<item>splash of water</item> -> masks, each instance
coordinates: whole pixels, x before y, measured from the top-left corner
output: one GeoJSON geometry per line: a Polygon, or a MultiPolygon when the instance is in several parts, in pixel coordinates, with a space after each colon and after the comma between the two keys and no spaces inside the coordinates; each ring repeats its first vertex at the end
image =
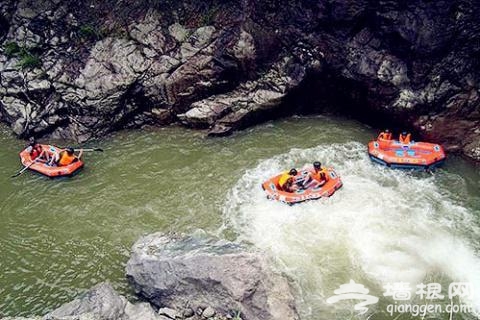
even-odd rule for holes
{"type": "MultiPolygon", "coordinates": [[[[472,301],[480,310],[480,260],[466,235],[480,236],[479,223],[469,210],[444,195],[446,191],[436,184],[436,178],[427,174],[414,175],[410,173],[391,170],[371,164],[366,154],[364,145],[354,142],[344,144],[324,145],[309,149],[293,149],[289,152],[261,162],[256,168],[247,171],[230,192],[224,210],[226,224],[237,232],[239,240],[249,242],[262,249],[268,251],[276,258],[281,269],[291,275],[299,284],[306,305],[317,310],[326,310],[324,300],[330,293],[324,288],[333,288],[350,279],[360,278],[367,279],[381,288],[385,283],[408,282],[414,287],[428,279],[447,277],[452,281],[470,282],[477,289],[472,301]],[[260,186],[262,182],[277,173],[293,166],[302,167],[320,159],[324,165],[335,167],[345,185],[330,198],[304,203],[290,207],[282,203],[267,200],[260,186]],[[318,307],[310,306],[318,301],[318,307]]],[[[377,290],[376,294],[381,295],[382,290],[377,290]]]]}

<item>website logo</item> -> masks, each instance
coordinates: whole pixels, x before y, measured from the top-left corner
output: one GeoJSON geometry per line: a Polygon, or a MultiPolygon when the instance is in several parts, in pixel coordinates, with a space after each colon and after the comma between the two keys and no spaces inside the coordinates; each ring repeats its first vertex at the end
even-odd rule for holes
{"type": "Polygon", "coordinates": [[[355,283],[356,282],[350,279],[350,283],[340,285],[339,289],[334,290],[335,295],[330,297],[326,300],[327,303],[332,304],[336,303],[343,300],[361,300],[359,303],[355,304],[354,309],[361,312],[358,314],[365,314],[368,310],[367,306],[378,302],[379,298],[375,296],[368,295],[369,291],[364,285],[355,283]]]}

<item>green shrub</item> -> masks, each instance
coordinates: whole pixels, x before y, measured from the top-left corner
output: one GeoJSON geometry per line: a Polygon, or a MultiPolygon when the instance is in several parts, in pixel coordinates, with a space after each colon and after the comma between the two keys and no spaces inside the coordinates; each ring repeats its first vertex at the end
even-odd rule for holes
{"type": "Polygon", "coordinates": [[[234,316],[232,320],[242,320],[241,316],[241,312],[240,311],[236,311],[234,316]]]}
{"type": "Polygon", "coordinates": [[[22,50],[21,57],[21,58],[18,64],[22,69],[33,69],[40,66],[41,62],[40,58],[36,55],[29,52],[25,50],[22,50]]]}
{"type": "Polygon", "coordinates": [[[10,58],[14,57],[18,57],[20,59],[17,65],[23,69],[32,69],[38,67],[40,67],[41,63],[39,56],[31,51],[36,49],[28,49],[20,46],[14,42],[9,42],[4,45],[4,52],[6,56],[10,58]]]}
{"type": "Polygon", "coordinates": [[[4,45],[4,52],[6,56],[10,58],[20,53],[21,49],[21,48],[17,43],[13,42],[9,42],[4,45]]]}
{"type": "Polygon", "coordinates": [[[97,40],[101,38],[101,32],[100,32],[94,27],[90,25],[82,25],[79,29],[79,33],[80,37],[90,39],[95,39],[97,40]]]}

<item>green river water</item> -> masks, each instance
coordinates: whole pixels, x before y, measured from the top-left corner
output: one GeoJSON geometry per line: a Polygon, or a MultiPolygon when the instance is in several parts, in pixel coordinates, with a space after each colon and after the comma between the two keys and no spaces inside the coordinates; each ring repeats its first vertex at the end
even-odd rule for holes
{"type": "MultiPolygon", "coordinates": [[[[388,314],[387,307],[395,301],[383,295],[387,283],[407,282],[415,289],[415,284],[439,282],[446,296],[450,282],[466,282],[479,289],[469,299],[452,301],[480,307],[480,168],[451,156],[444,167],[433,174],[395,171],[372,164],[366,155],[366,144],[375,134],[374,130],[351,120],[320,117],[283,119],[255,127],[226,138],[208,139],[200,132],[177,127],[119,132],[96,144],[106,152],[85,154],[85,167],[76,177],[53,180],[28,172],[14,179],[9,177],[20,168],[18,153],[25,143],[15,139],[5,127],[0,128],[0,316],[43,314],[70,300],[98,282],[109,280],[122,294],[131,295],[124,277],[124,270],[132,243],[142,235],[157,231],[191,233],[199,229],[232,240],[246,242],[271,254],[275,260],[275,267],[293,278],[302,319],[413,319],[414,315],[406,313],[388,314]],[[280,170],[307,165],[317,159],[337,169],[345,186],[330,198],[291,206],[267,200],[259,184],[280,170]],[[352,279],[370,289],[370,294],[381,298],[365,315],[358,316],[350,301],[330,305],[324,302],[341,285],[352,279]]],[[[472,313],[465,312],[454,315],[454,319],[476,319],[472,313]]],[[[449,319],[449,314],[434,313],[425,318],[449,319]]],[[[447,299],[433,301],[444,306],[451,301],[447,299]]],[[[418,305],[426,302],[415,300],[418,305]]]]}

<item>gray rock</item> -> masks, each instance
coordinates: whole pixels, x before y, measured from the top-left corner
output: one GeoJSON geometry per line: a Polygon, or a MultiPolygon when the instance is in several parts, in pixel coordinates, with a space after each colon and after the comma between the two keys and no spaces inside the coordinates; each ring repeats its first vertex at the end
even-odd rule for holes
{"type": "Polygon", "coordinates": [[[17,11],[17,15],[20,17],[28,19],[36,17],[39,14],[30,8],[28,7],[20,7],[17,11]]]}
{"type": "Polygon", "coordinates": [[[206,318],[210,318],[214,316],[215,314],[215,310],[213,308],[209,307],[207,307],[207,308],[203,310],[202,315],[202,317],[206,318]]]}
{"type": "Polygon", "coordinates": [[[118,295],[109,283],[102,283],[95,286],[73,301],[64,305],[42,317],[33,317],[29,318],[17,317],[12,317],[2,318],[2,320],[100,320],[167,320],[157,314],[148,303],[139,303],[133,304],[129,302],[122,296],[118,295]]]}
{"type": "Polygon", "coordinates": [[[45,317],[48,318],[59,319],[63,317],[72,316],[79,316],[87,314],[90,314],[95,317],[105,319],[119,319],[123,317],[125,308],[127,304],[127,302],[125,298],[118,295],[111,286],[109,283],[102,283],[97,285],[85,293],[85,294],[71,302],[64,305],[50,313],[45,317]]]}
{"type": "MultiPolygon", "coordinates": [[[[86,90],[85,95],[90,98],[101,97],[107,94],[113,95],[121,88],[128,86],[137,79],[139,73],[147,69],[148,65],[140,52],[133,42],[119,39],[108,38],[98,42],[92,50],[91,55],[81,73],[86,90]]],[[[119,102],[112,101],[112,106],[114,109],[119,102]]]]}
{"type": "Polygon", "coordinates": [[[28,82],[28,89],[32,91],[37,90],[47,90],[51,88],[51,83],[47,80],[40,80],[36,79],[33,81],[28,82]]]}
{"type": "MultiPolygon", "coordinates": [[[[249,251],[235,243],[200,237],[194,238],[170,239],[158,233],[141,238],[133,247],[131,257],[127,265],[127,277],[134,287],[136,292],[148,301],[159,307],[167,306],[176,309],[180,309],[187,304],[195,309],[209,306],[222,314],[227,314],[232,310],[240,310],[246,319],[298,319],[294,300],[287,279],[273,272],[269,265],[271,261],[263,254],[249,251]]],[[[207,310],[207,315],[212,312],[208,308],[200,312],[207,310]]]]}
{"type": "Polygon", "coordinates": [[[210,126],[214,124],[216,120],[227,114],[231,109],[230,105],[220,102],[216,104],[207,103],[203,101],[192,104],[192,108],[185,113],[177,115],[178,119],[186,125],[193,127],[201,128],[205,128],[210,126]]]}
{"type": "Polygon", "coordinates": [[[193,309],[191,308],[186,308],[183,313],[183,317],[185,318],[189,318],[195,315],[195,313],[193,309]]]}
{"type": "Polygon", "coordinates": [[[185,27],[178,23],[175,23],[168,27],[168,28],[170,36],[171,36],[178,42],[183,42],[186,40],[189,33],[189,29],[185,28],[185,27]]]}
{"type": "Polygon", "coordinates": [[[171,319],[176,319],[181,317],[181,316],[176,310],[169,308],[163,307],[165,308],[161,308],[158,310],[158,314],[161,315],[165,316],[171,319]]]}
{"type": "Polygon", "coordinates": [[[139,319],[146,320],[160,320],[160,318],[155,312],[149,304],[145,303],[132,304],[124,297],[115,292],[111,285],[107,283],[102,283],[95,286],[73,301],[62,306],[43,317],[44,320],[65,320],[76,319],[83,320],[92,319],[115,320],[135,320],[139,319]]]}
{"type": "Polygon", "coordinates": [[[128,302],[125,308],[125,319],[134,320],[166,320],[159,316],[158,316],[151,306],[147,303],[137,303],[133,304],[128,302]]]}
{"type": "Polygon", "coordinates": [[[201,101],[193,103],[190,110],[183,114],[179,114],[178,117],[186,126],[205,128],[212,127],[208,134],[218,136],[229,134],[232,131],[249,125],[256,122],[256,115],[267,112],[272,109],[278,106],[289,91],[297,87],[305,77],[305,68],[294,62],[292,57],[284,57],[274,65],[264,76],[257,80],[247,82],[241,85],[235,90],[226,94],[222,94],[210,97],[201,101]]]}
{"type": "Polygon", "coordinates": [[[206,47],[213,42],[213,36],[215,31],[215,27],[211,26],[206,26],[197,29],[181,46],[180,53],[181,51],[181,56],[184,61],[192,57],[200,51],[206,47]]]}
{"type": "Polygon", "coordinates": [[[255,44],[253,36],[244,30],[242,30],[240,34],[240,36],[236,44],[234,45],[233,50],[235,57],[241,61],[247,61],[255,58],[256,51],[255,48],[255,44]]]}
{"type": "Polygon", "coordinates": [[[42,320],[42,317],[3,317],[1,318],[0,319],[3,320],[42,320]]]}
{"type": "Polygon", "coordinates": [[[464,152],[471,158],[477,161],[480,161],[480,134],[477,134],[476,137],[472,143],[468,144],[464,147],[465,149],[465,151],[464,152]]]}
{"type": "Polygon", "coordinates": [[[165,49],[165,36],[162,31],[160,23],[161,19],[155,12],[150,12],[143,21],[138,22],[134,23],[130,32],[130,36],[137,41],[142,44],[153,49],[153,52],[162,54],[165,49]]]}

